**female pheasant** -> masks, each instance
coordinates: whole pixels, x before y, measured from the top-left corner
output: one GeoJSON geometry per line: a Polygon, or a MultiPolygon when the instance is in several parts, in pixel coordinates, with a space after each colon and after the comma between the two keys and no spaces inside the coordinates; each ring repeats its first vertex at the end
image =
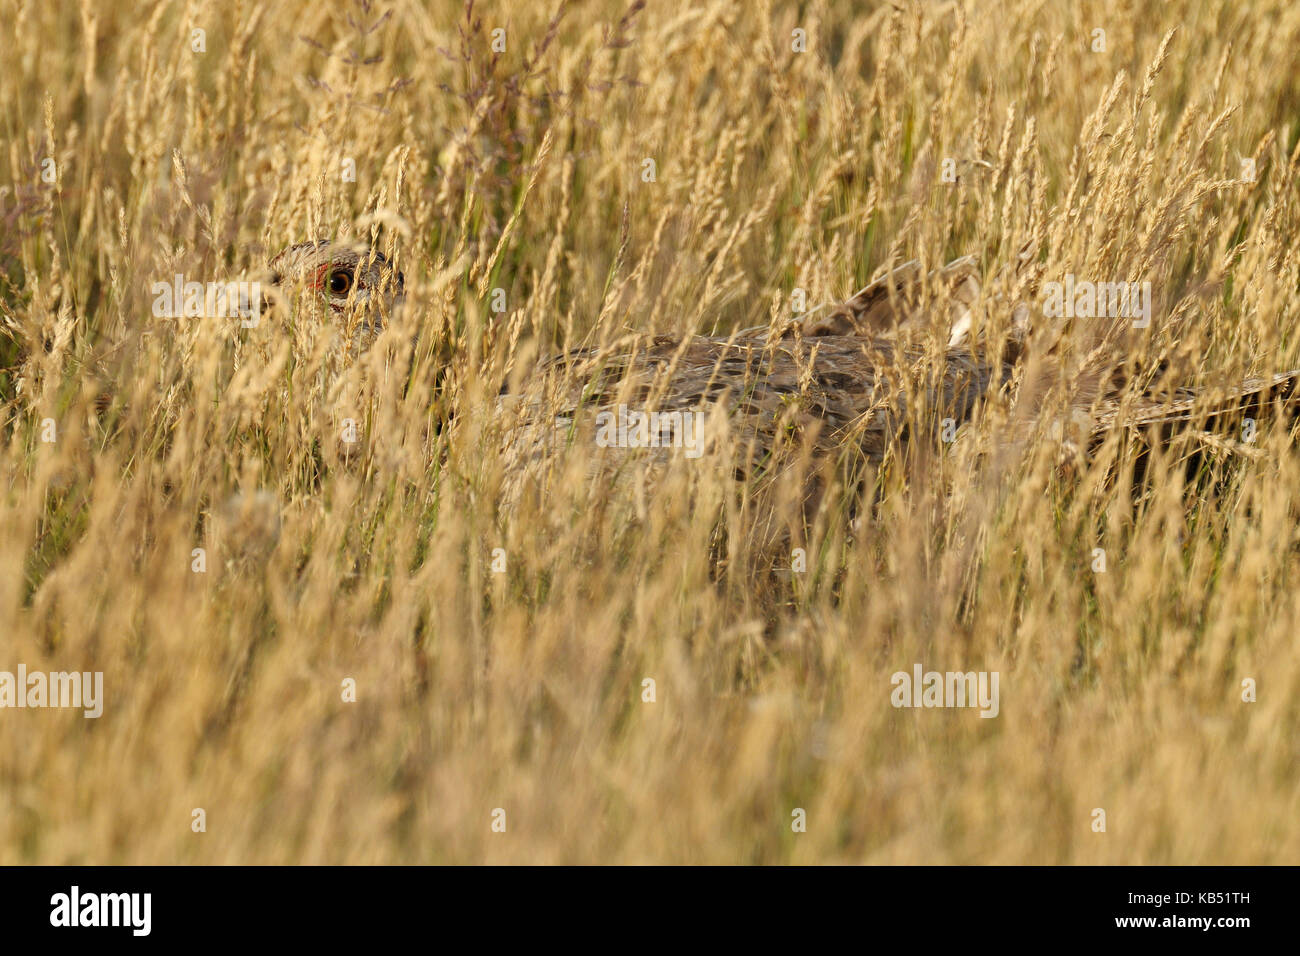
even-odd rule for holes
{"type": "MultiPolygon", "coordinates": [[[[500,395],[495,409],[504,426],[508,500],[539,479],[539,467],[566,448],[588,446],[592,472],[616,473],[630,457],[660,471],[676,456],[726,452],[738,482],[773,473],[796,452],[874,465],[918,442],[950,437],[990,399],[1020,381],[1030,329],[1028,305],[1015,305],[1006,337],[993,348],[971,335],[972,317],[982,294],[976,261],[967,256],[929,274],[915,261],[887,273],[838,306],[818,309],[779,328],[756,327],[725,336],[647,337],[570,350],[542,362],[519,393],[500,395]],[[931,322],[936,310],[948,321],[931,322]]],[[[1205,422],[1292,395],[1300,369],[1219,389],[1212,396],[1193,388],[1167,389],[1122,401],[1122,386],[1104,387],[1071,412],[1082,422],[1084,453],[1117,427],[1184,427],[1194,419],[1205,422]]],[[[378,332],[388,308],[401,299],[403,280],[382,255],[320,241],[291,247],[271,260],[274,282],[308,288],[339,317],[358,307],[368,336],[378,332]]],[[[815,484],[806,491],[810,505],[819,497],[815,484]]]]}

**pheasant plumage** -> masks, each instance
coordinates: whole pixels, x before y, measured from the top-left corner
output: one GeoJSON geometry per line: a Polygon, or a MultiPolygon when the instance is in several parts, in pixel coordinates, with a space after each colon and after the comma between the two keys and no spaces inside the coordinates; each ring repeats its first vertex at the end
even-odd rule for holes
{"type": "MultiPolygon", "coordinates": [[[[972,320],[981,292],[976,261],[968,256],[928,275],[916,261],[896,268],[837,306],[820,308],[779,328],[757,327],[725,336],[631,337],[609,345],[573,349],[542,361],[517,393],[501,395],[494,408],[503,430],[508,506],[528,484],[544,480],[545,466],[567,448],[589,447],[590,476],[619,471],[629,459],[659,470],[683,450],[679,435],[648,435],[643,423],[652,415],[678,428],[686,416],[702,416],[710,424],[703,435],[709,453],[723,452],[738,481],[746,481],[771,470],[783,450],[805,449],[815,457],[879,464],[895,446],[952,432],[971,421],[987,398],[1017,386],[1030,333],[1026,303],[1010,307],[1005,339],[994,349],[972,336],[972,320]],[[600,442],[601,419],[628,410],[640,418],[639,440],[600,442]],[[947,325],[935,331],[934,309],[946,310],[947,325]]],[[[1085,454],[1118,427],[1173,430],[1291,397],[1300,371],[1291,371],[1212,390],[1183,387],[1124,397],[1123,387],[1113,387],[1070,409],[1085,454]]],[[[369,257],[321,242],[294,247],[273,260],[278,283],[298,272],[327,276],[338,266],[358,277],[356,292],[382,288],[400,293],[402,281],[376,252],[369,257]]],[[[1004,441],[1024,440],[1024,429],[1011,428],[1004,441]]],[[[329,304],[337,312],[346,297],[336,296],[329,304]]]]}

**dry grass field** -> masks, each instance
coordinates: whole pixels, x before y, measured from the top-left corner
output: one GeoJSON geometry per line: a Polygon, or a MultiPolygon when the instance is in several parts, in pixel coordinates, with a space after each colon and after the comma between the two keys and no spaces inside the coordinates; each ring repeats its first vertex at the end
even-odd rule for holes
{"type": "Polygon", "coordinates": [[[1119,426],[1090,455],[1051,421],[1090,402],[1105,374],[1205,389],[1300,365],[1300,9],[1290,0],[894,0],[571,0],[143,1],[0,2],[0,643],[0,670],[103,672],[102,716],[55,707],[0,708],[0,863],[1300,863],[1300,447],[1279,402],[1247,422],[1211,420],[1208,397],[1168,443],[1119,426]],[[507,495],[521,465],[504,452],[498,396],[556,350],[649,335],[723,334],[792,317],[797,289],[810,305],[838,301],[908,259],[935,268],[964,254],[978,257],[985,340],[1006,335],[1009,302],[1031,301],[1038,359],[948,445],[893,456],[860,487],[839,481],[793,547],[755,531],[764,520],[717,455],[675,461],[662,482],[608,479],[585,469],[581,442],[531,468],[548,473],[542,494],[507,495]],[[280,248],[315,238],[371,240],[403,270],[406,302],[369,349],[352,348],[357,326],[305,307],[268,310],[254,327],[233,318],[158,315],[155,283],[257,280],[280,248]],[[1065,275],[1152,283],[1149,328],[1045,320],[1040,289],[1065,275]],[[924,670],[998,673],[999,710],[894,707],[892,674],[924,670]]]}

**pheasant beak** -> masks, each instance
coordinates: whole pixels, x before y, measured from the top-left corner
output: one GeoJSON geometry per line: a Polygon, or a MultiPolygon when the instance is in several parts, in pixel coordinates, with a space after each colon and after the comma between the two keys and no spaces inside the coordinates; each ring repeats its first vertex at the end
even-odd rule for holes
{"type": "Polygon", "coordinates": [[[254,328],[261,316],[277,310],[282,307],[288,308],[287,295],[283,288],[283,275],[277,272],[272,272],[269,277],[269,282],[254,283],[255,295],[251,304],[251,310],[254,320],[254,328]]]}

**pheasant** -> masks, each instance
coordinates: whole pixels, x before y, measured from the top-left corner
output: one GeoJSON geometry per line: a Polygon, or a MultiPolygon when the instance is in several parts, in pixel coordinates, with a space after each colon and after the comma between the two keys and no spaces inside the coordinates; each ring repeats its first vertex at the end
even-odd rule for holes
{"type": "MultiPolygon", "coordinates": [[[[506,498],[513,502],[543,464],[564,449],[585,441],[592,450],[592,471],[617,471],[634,454],[658,470],[684,451],[683,423],[704,415],[703,443],[711,452],[726,443],[738,482],[771,472],[781,450],[808,449],[816,460],[846,455],[868,465],[879,465],[891,451],[918,441],[918,428],[938,437],[970,422],[991,396],[1014,389],[1022,376],[1030,331],[1028,305],[1015,305],[1004,344],[994,349],[972,337],[972,318],[982,291],[976,261],[967,256],[929,274],[915,261],[894,269],[837,306],[817,309],[778,328],[755,327],[724,336],[650,337],[570,350],[543,360],[518,393],[500,395],[495,410],[505,426],[506,498]],[[927,286],[948,312],[947,339],[935,340],[920,291],[927,286]]],[[[1115,427],[1172,430],[1234,414],[1292,397],[1300,369],[1215,390],[1179,388],[1121,403],[1122,387],[1102,391],[1086,409],[1075,406],[1072,417],[1083,422],[1082,452],[1095,449],[1115,427]]],[[[364,311],[364,327],[372,336],[382,328],[382,315],[402,297],[403,280],[382,255],[320,241],[291,247],[271,260],[274,281],[283,287],[291,281],[317,294],[337,317],[354,305],[364,311]]]]}

